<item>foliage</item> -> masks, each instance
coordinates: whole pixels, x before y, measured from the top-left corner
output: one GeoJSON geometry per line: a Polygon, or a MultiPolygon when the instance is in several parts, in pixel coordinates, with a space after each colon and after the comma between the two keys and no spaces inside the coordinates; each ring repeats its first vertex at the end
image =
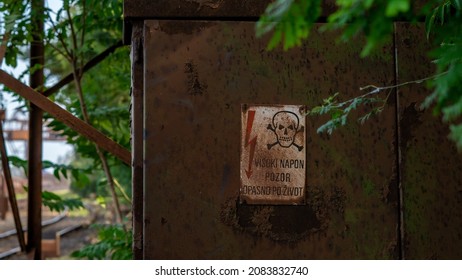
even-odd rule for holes
{"type": "Polygon", "coordinates": [[[67,208],[70,210],[75,210],[79,209],[84,208],[84,206],[81,199],[77,198],[63,198],[60,196],[52,192],[46,191],[42,191],[42,204],[47,207],[52,211],[56,211],[59,212],[63,211],[67,208]]]}
{"type": "Polygon", "coordinates": [[[129,230],[125,230],[123,227],[115,225],[97,225],[98,231],[98,242],[94,244],[88,245],[81,249],[72,253],[71,256],[78,259],[101,260],[105,259],[122,260],[129,260],[133,258],[131,247],[132,247],[132,232],[129,230]]]}
{"type": "MultiPolygon", "coordinates": [[[[46,89],[72,72],[75,68],[80,69],[83,65],[110,46],[119,41],[122,36],[122,0],[61,0],[57,10],[46,7],[42,13],[34,16],[44,17],[45,25],[45,61],[46,89]]],[[[87,73],[79,72],[79,77],[83,76],[81,85],[85,104],[93,126],[126,148],[130,147],[129,100],[130,72],[129,48],[120,48],[87,73]]],[[[72,184],[82,190],[89,186],[100,184],[104,175],[93,143],[68,128],[45,113],[44,117],[48,126],[66,137],[68,143],[73,145],[78,155],[74,158],[87,164],[86,166],[76,163],[66,167],[48,162],[44,162],[45,167],[53,167],[55,176],[66,176],[67,171],[71,172],[72,184]],[[79,164],[79,168],[71,167],[79,164]]],[[[5,63],[14,68],[20,61],[28,58],[28,50],[32,36],[30,1],[7,0],[0,3],[0,11],[4,20],[0,24],[0,33],[9,33],[5,63]]],[[[81,109],[82,102],[79,98],[74,85],[70,84],[55,94],[49,97],[78,117],[84,119],[81,109]]],[[[118,160],[105,153],[111,170],[120,171],[113,176],[124,188],[124,192],[130,192],[130,167],[123,164],[118,160]]],[[[18,78],[21,79],[37,69],[28,69],[18,78]]],[[[20,110],[27,110],[27,106],[22,106],[20,110]]],[[[102,187],[93,190],[102,191],[102,187]]],[[[18,95],[17,99],[23,101],[18,95]]],[[[103,190],[101,194],[107,195],[103,190]]]]}
{"type": "MultiPolygon", "coordinates": [[[[20,61],[28,59],[28,50],[32,40],[32,17],[42,17],[45,23],[45,32],[43,38],[45,45],[45,64],[28,69],[17,79],[22,79],[43,66],[46,78],[44,90],[61,80],[69,74],[73,74],[73,83],[62,88],[49,98],[125,147],[130,147],[129,98],[130,74],[129,51],[127,47],[119,48],[87,73],[82,70],[84,65],[113,45],[118,45],[122,36],[122,0],[61,0],[57,8],[46,7],[35,15],[31,14],[31,1],[4,0],[0,4],[0,27],[1,39],[8,36],[5,63],[12,67],[16,67],[20,61]]],[[[44,114],[45,123],[52,129],[66,137],[68,143],[73,145],[77,154],[69,165],[56,164],[48,161],[43,162],[43,168],[52,168],[55,178],[71,178],[73,187],[85,193],[95,191],[99,197],[107,195],[107,191],[101,186],[110,186],[113,201],[118,201],[118,196],[115,192],[114,183],[118,188],[119,192],[129,202],[131,178],[130,167],[122,163],[116,158],[105,152],[101,152],[92,142],[82,137],[49,115],[44,114]]],[[[131,234],[116,226],[102,227],[100,233],[101,242],[97,243],[94,258],[103,258],[106,254],[116,258],[127,258],[131,256],[131,234]]],[[[50,192],[42,192],[42,199],[44,204],[54,210],[59,210],[65,207],[73,208],[82,206],[80,200],[64,199],[50,192]]],[[[9,157],[13,164],[24,169],[27,175],[27,162],[15,157],[9,157]]],[[[20,110],[27,111],[27,106],[23,105],[20,110]]],[[[49,4],[57,2],[44,1],[49,4]]]]}
{"type": "MultiPolygon", "coordinates": [[[[93,45],[93,40],[88,40],[89,35],[92,37],[96,36],[100,41],[104,41],[105,35],[110,34],[108,30],[104,30],[105,23],[95,29],[92,25],[99,14],[93,14],[97,4],[85,0],[81,1],[77,1],[63,2],[63,7],[57,12],[56,23],[51,19],[51,23],[53,31],[52,34],[57,34],[58,40],[58,45],[51,45],[56,52],[62,56],[69,64],[72,70],[72,75],[74,83],[76,96],[76,105],[83,121],[91,125],[96,121],[89,113],[89,97],[94,97],[88,95],[84,89],[83,77],[85,62],[87,59],[87,51],[91,53],[93,45]],[[60,17],[61,13],[66,16],[66,20],[60,22],[60,17]],[[99,32],[102,28],[105,32],[99,32]],[[87,18],[92,18],[88,22],[87,18]],[[93,6],[88,4],[94,4],[93,6]]],[[[91,143],[95,151],[92,155],[97,156],[95,162],[101,163],[101,167],[107,180],[107,185],[110,191],[114,205],[117,220],[122,223],[122,212],[120,206],[119,199],[116,192],[116,187],[107,156],[95,143],[91,143]]],[[[105,5],[102,11],[103,15],[107,8],[105,5]]],[[[111,17],[109,15],[106,20],[110,22],[111,17]]],[[[112,1],[104,1],[108,5],[112,1]]],[[[101,107],[97,107],[94,111],[98,111],[101,107]]],[[[118,13],[111,13],[113,15],[118,13]]]]}
{"type": "MultiPolygon", "coordinates": [[[[130,148],[129,99],[130,71],[128,58],[128,49],[124,48],[118,50],[87,73],[83,80],[83,88],[90,117],[93,121],[92,125],[126,148],[130,148]],[[112,82],[108,82],[110,76],[112,82]]],[[[104,196],[108,194],[105,187],[107,183],[102,170],[101,164],[96,155],[96,149],[92,142],[81,136],[58,121],[46,114],[45,118],[50,120],[49,127],[66,137],[68,142],[74,146],[77,153],[71,163],[74,168],[88,170],[86,173],[79,173],[78,175],[85,174],[84,181],[76,177],[72,177],[71,185],[75,191],[85,196],[93,192],[104,196]]],[[[131,193],[131,171],[129,166],[120,163],[118,159],[107,154],[111,170],[115,179],[120,182],[126,192],[131,193]]],[[[66,106],[73,114],[82,117],[79,107],[79,101],[73,92],[74,87],[68,86],[55,96],[55,101],[66,106]]]]}
{"type": "Polygon", "coordinates": [[[386,100],[372,96],[378,92],[376,91],[372,91],[361,96],[342,102],[338,102],[337,99],[339,93],[337,93],[324,100],[322,105],[313,108],[308,114],[317,115],[329,114],[331,119],[317,129],[317,133],[321,133],[326,132],[330,135],[337,127],[346,125],[349,114],[354,110],[356,110],[359,105],[365,105],[379,103],[382,105],[374,108],[369,112],[358,119],[362,124],[366,121],[373,115],[377,114],[383,111],[385,105],[388,98],[386,100]]]}
{"type": "Polygon", "coordinates": [[[462,89],[459,84],[462,78],[462,0],[447,0],[445,1],[439,1],[438,5],[431,10],[426,19],[427,36],[432,39],[436,47],[430,55],[434,60],[437,67],[437,72],[440,76],[431,83],[434,89],[432,94],[428,96],[423,106],[427,107],[432,104],[436,104],[434,111],[437,114],[442,113],[443,120],[450,123],[450,138],[456,142],[459,148],[462,148],[462,124],[461,120],[462,110],[462,89]]]}
{"type": "MultiPolygon", "coordinates": [[[[435,75],[431,77],[429,84],[433,90],[422,106],[427,107],[435,104],[434,112],[442,115],[444,121],[449,123],[451,132],[450,137],[462,149],[462,89],[459,85],[462,75],[462,0],[427,0],[421,8],[414,7],[414,2],[409,0],[335,0],[337,9],[328,16],[326,24],[320,30],[324,32],[338,29],[342,30],[340,41],[344,42],[354,40],[361,34],[367,38],[360,56],[366,56],[391,39],[395,21],[404,20],[416,22],[425,17],[425,25],[428,39],[434,47],[430,55],[437,67],[435,75]]],[[[258,36],[274,31],[268,45],[271,50],[282,42],[284,49],[299,45],[309,35],[309,30],[318,19],[321,14],[321,1],[313,0],[300,0],[284,1],[278,0],[269,5],[256,26],[258,36]]],[[[344,124],[350,111],[359,105],[372,101],[362,95],[356,99],[336,104],[332,99],[319,108],[315,108],[312,113],[331,113],[332,119],[317,131],[331,132],[337,127],[344,124]]],[[[381,106],[375,108],[367,115],[363,116],[362,120],[379,111],[381,106]]]]}
{"type": "Polygon", "coordinates": [[[31,40],[30,30],[31,26],[29,17],[23,17],[23,16],[29,8],[29,5],[22,2],[23,1],[6,0],[1,2],[0,3],[0,13],[2,16],[0,19],[0,27],[3,27],[3,31],[2,37],[8,34],[9,36],[7,46],[8,51],[5,54],[5,63],[15,68],[18,64],[18,56],[24,56],[24,46],[31,40]]]}
{"type": "Polygon", "coordinates": [[[302,40],[307,38],[312,27],[316,19],[320,16],[321,10],[320,6],[321,0],[306,1],[288,0],[278,0],[268,6],[265,13],[261,18],[257,24],[257,36],[261,36],[266,33],[274,29],[274,34],[268,45],[268,49],[272,49],[275,47],[281,42],[284,34],[284,50],[301,44],[302,40]]]}
{"type": "MultiPolygon", "coordinates": [[[[50,209],[50,211],[62,212],[66,209],[73,210],[81,209],[85,208],[83,204],[81,199],[77,198],[63,198],[60,196],[52,192],[46,191],[42,191],[41,198],[42,196],[42,204],[50,209]]],[[[25,185],[24,188],[27,192],[28,189],[25,185]]]]}
{"type": "MultiPolygon", "coordinates": [[[[42,191],[41,198],[42,196],[42,204],[47,207],[52,211],[60,212],[67,208],[71,210],[79,209],[84,207],[81,199],[77,198],[64,198],[52,192],[46,191],[42,191]]],[[[60,164],[56,164],[49,161],[43,161],[43,169],[52,168],[54,171],[54,175],[59,181],[63,177],[67,179],[69,171],[72,175],[72,176],[79,179],[85,177],[84,170],[77,169],[67,165],[60,164]]],[[[28,168],[27,161],[21,159],[15,156],[9,156],[8,159],[10,163],[14,166],[23,170],[25,174],[29,174],[27,168],[28,168]]],[[[28,187],[23,187],[27,191],[28,187]]]]}
{"type": "MultiPolygon", "coordinates": [[[[322,30],[328,30],[343,29],[343,33],[340,39],[343,41],[349,41],[359,33],[363,33],[367,37],[367,42],[362,52],[363,57],[368,55],[372,49],[384,43],[389,38],[393,31],[393,21],[398,18],[408,18],[412,16],[411,12],[411,0],[368,0],[364,1],[352,0],[336,0],[337,10],[328,17],[327,23],[322,30]]],[[[303,39],[307,38],[309,30],[321,15],[322,9],[322,1],[316,0],[294,0],[290,1],[278,0],[269,5],[257,24],[257,37],[274,30],[269,46],[271,48],[282,42],[282,34],[285,35],[283,43],[285,48],[288,48],[300,45],[303,39]]]]}
{"type": "MultiPolygon", "coordinates": [[[[42,165],[43,169],[51,168],[56,179],[61,180],[62,177],[68,180],[68,172],[70,172],[72,176],[75,180],[82,181],[88,181],[86,173],[91,172],[88,169],[76,168],[70,165],[61,164],[57,164],[50,161],[44,160],[42,165]]],[[[10,163],[14,166],[23,170],[26,175],[28,174],[28,166],[27,161],[20,158],[16,156],[9,156],[8,159],[10,163]]]]}

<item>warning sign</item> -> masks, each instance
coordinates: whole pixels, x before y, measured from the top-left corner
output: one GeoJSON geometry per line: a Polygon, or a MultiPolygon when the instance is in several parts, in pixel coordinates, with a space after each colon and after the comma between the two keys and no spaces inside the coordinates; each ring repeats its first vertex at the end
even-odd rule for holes
{"type": "Polygon", "coordinates": [[[250,204],[303,204],[305,197],[306,166],[305,127],[305,106],[287,105],[242,105],[241,125],[241,157],[240,174],[241,178],[240,197],[240,202],[250,204]]]}

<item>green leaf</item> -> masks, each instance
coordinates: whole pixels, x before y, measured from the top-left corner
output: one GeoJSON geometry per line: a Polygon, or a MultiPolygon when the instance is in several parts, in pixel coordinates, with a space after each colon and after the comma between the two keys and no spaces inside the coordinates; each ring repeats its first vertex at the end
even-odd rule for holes
{"type": "Polygon", "coordinates": [[[308,1],[302,0],[277,0],[269,5],[262,16],[260,18],[256,25],[256,35],[259,37],[274,30],[274,33],[268,45],[268,49],[273,49],[280,43],[282,43],[284,50],[300,45],[303,39],[306,39],[312,26],[321,13],[321,0],[315,0],[308,1]]]}
{"type": "Polygon", "coordinates": [[[461,10],[462,6],[462,0],[452,0],[453,5],[455,6],[457,10],[461,10]]]}
{"type": "Polygon", "coordinates": [[[282,21],[287,14],[294,0],[278,0],[268,5],[265,11],[256,25],[256,34],[258,38],[265,34],[271,31],[276,25],[282,21]]]}
{"type": "Polygon", "coordinates": [[[408,0],[389,0],[387,5],[386,8],[386,13],[385,11],[386,16],[390,17],[394,17],[398,15],[400,13],[404,13],[410,10],[410,1],[408,0]]]}
{"type": "Polygon", "coordinates": [[[67,171],[66,168],[62,168],[64,169],[61,169],[61,172],[62,176],[66,179],[68,179],[67,175],[67,171]]]}
{"type": "Polygon", "coordinates": [[[279,28],[278,27],[275,31],[268,44],[267,49],[270,50],[274,49],[281,41],[282,37],[282,30],[279,28]]]}
{"type": "Polygon", "coordinates": [[[429,39],[431,32],[432,34],[434,24],[435,22],[436,16],[434,12],[430,14],[432,15],[427,16],[425,22],[425,28],[426,32],[427,40],[429,39]]]}
{"type": "Polygon", "coordinates": [[[313,108],[312,108],[310,112],[310,115],[319,115],[322,110],[322,107],[321,106],[317,106],[313,108]]]}
{"type": "Polygon", "coordinates": [[[366,114],[359,118],[358,120],[362,126],[370,117],[371,117],[372,113],[373,112],[370,112],[366,114]]]}
{"type": "Polygon", "coordinates": [[[368,40],[365,46],[362,50],[360,54],[361,57],[364,58],[368,56],[376,46],[376,43],[374,41],[368,40]]]}
{"type": "Polygon", "coordinates": [[[450,131],[449,138],[455,142],[458,149],[461,150],[462,150],[462,124],[458,124],[456,125],[450,125],[450,131]]]}
{"type": "Polygon", "coordinates": [[[329,98],[323,99],[323,103],[326,105],[332,104],[337,97],[337,96],[341,93],[337,92],[333,95],[328,97],[329,98]]]}
{"type": "Polygon", "coordinates": [[[445,4],[444,4],[439,7],[438,8],[440,20],[440,21],[442,25],[445,21],[445,4]]]}
{"type": "Polygon", "coordinates": [[[54,169],[53,174],[54,175],[56,179],[60,180],[60,176],[59,171],[61,170],[57,169],[54,169]]]}
{"type": "Polygon", "coordinates": [[[340,118],[343,114],[343,110],[335,109],[336,110],[332,110],[331,113],[331,119],[336,119],[340,118]]]}
{"type": "Polygon", "coordinates": [[[132,231],[123,229],[120,225],[97,225],[94,227],[98,228],[98,242],[94,244],[88,245],[81,249],[72,253],[71,256],[75,258],[84,259],[94,259],[101,260],[105,259],[120,260],[129,260],[133,258],[132,251],[132,231]]]}
{"type": "Polygon", "coordinates": [[[46,191],[42,191],[42,202],[44,206],[48,207],[51,211],[55,211],[59,212],[63,211],[66,207],[70,210],[80,209],[85,207],[80,199],[71,198],[67,199],[64,199],[58,195],[52,192],[46,191]]]}

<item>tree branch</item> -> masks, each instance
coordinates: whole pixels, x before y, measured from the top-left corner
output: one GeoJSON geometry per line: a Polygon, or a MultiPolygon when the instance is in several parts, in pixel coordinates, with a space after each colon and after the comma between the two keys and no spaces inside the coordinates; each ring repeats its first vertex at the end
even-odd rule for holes
{"type": "MultiPolygon", "coordinates": [[[[82,22],[81,21],[82,26],[82,30],[81,39],[80,45],[83,46],[85,41],[86,22],[86,1],[83,1],[83,7],[82,18],[81,16],[82,22]]],[[[79,72],[83,68],[84,64],[84,54],[82,51],[82,56],[80,61],[79,72]]],[[[80,72],[80,76],[81,75],[83,75],[83,72],[80,72]]]]}
{"type": "MultiPolygon", "coordinates": [[[[118,48],[123,46],[122,40],[120,40],[113,45],[109,47],[86,63],[83,68],[79,69],[79,73],[81,71],[82,74],[86,72],[92,68],[97,65],[102,61],[110,54],[114,52],[118,48]]],[[[70,83],[74,80],[73,77],[73,73],[70,73],[54,85],[48,89],[44,91],[44,95],[48,97],[49,96],[59,91],[61,88],[70,83]]]]}
{"type": "Polygon", "coordinates": [[[66,60],[70,60],[69,59],[68,55],[61,50],[57,47],[50,43],[47,45],[49,46],[64,57],[66,60]]]}
{"type": "MultiPolygon", "coordinates": [[[[125,226],[123,224],[122,216],[122,212],[120,206],[119,200],[116,193],[114,183],[114,179],[111,171],[106,157],[101,150],[99,146],[95,142],[96,151],[100,159],[102,164],[103,170],[107,178],[111,194],[114,204],[114,208],[117,222],[119,222],[125,230],[125,226]]],[[[82,89],[81,80],[82,76],[78,72],[77,64],[78,56],[74,56],[72,65],[73,67],[73,75],[81,110],[84,122],[91,126],[91,122],[88,113],[83,91],[82,89]]]]}
{"type": "Polygon", "coordinates": [[[373,85],[368,85],[360,88],[361,91],[371,88],[373,89],[372,91],[365,94],[365,95],[377,93],[383,90],[390,89],[399,88],[399,87],[411,84],[418,84],[428,80],[434,79],[439,77],[448,73],[448,71],[447,71],[435,75],[417,80],[409,81],[400,84],[389,86],[383,86],[381,87],[373,85]]]}
{"type": "Polygon", "coordinates": [[[1,66],[6,53],[6,49],[9,38],[9,32],[5,32],[5,34],[3,36],[2,41],[0,45],[0,66],[1,66]]]}
{"type": "MultiPolygon", "coordinates": [[[[342,102],[335,106],[334,107],[340,108],[344,106],[349,103],[351,103],[355,100],[359,98],[363,98],[367,97],[371,95],[377,94],[384,90],[390,90],[398,88],[406,85],[413,84],[419,84],[425,81],[434,79],[439,77],[448,73],[447,71],[428,77],[422,78],[422,79],[404,82],[400,84],[389,86],[385,86],[367,85],[358,89],[361,91],[363,91],[367,89],[371,89],[371,90],[364,94],[347,100],[342,102]]],[[[389,94],[390,96],[390,92],[389,92],[386,99],[387,101],[389,94]]]]}
{"type": "MultiPolygon", "coordinates": [[[[67,13],[68,17],[69,23],[71,30],[72,41],[74,49],[74,52],[77,52],[78,50],[77,40],[77,36],[75,31],[73,22],[70,11],[70,6],[68,5],[66,6],[65,4],[65,9],[67,13]]],[[[76,59],[78,56],[74,53],[72,53],[72,63],[76,63],[76,59]]]]}

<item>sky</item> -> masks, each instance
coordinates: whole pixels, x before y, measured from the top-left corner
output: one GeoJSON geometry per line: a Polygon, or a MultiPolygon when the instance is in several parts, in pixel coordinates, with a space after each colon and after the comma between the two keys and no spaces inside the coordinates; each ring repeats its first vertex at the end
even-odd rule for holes
{"type": "MultiPolygon", "coordinates": [[[[65,142],[59,141],[44,141],[43,146],[43,160],[47,160],[58,163],[65,163],[61,161],[66,157],[67,154],[72,153],[73,149],[71,145],[66,144],[65,142]]],[[[26,146],[24,141],[7,141],[6,145],[7,147],[7,151],[9,155],[15,155],[24,159],[26,146]]],[[[15,109],[21,104],[14,102],[13,97],[9,94],[4,92],[0,92],[3,95],[4,103],[6,110],[7,118],[12,116],[15,109]]],[[[16,77],[20,77],[18,76],[28,67],[27,62],[20,61],[15,69],[8,67],[3,63],[0,68],[12,74],[16,77]]],[[[53,1],[46,1],[47,5],[53,10],[56,11],[60,8],[61,1],[51,0],[53,1]]],[[[28,77],[24,77],[23,81],[28,81],[28,77]]]]}

